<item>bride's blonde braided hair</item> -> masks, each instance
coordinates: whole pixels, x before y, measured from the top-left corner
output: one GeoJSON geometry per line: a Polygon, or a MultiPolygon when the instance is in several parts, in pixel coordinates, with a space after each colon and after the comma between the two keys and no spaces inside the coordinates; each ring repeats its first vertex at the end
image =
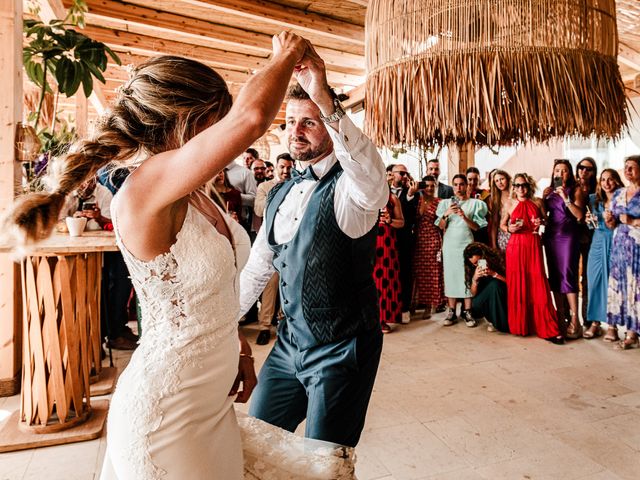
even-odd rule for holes
{"type": "Polygon", "coordinates": [[[132,77],[120,91],[119,97],[112,108],[102,119],[91,138],[78,141],[70,149],[68,154],[51,162],[45,182],[50,192],[33,193],[18,198],[2,222],[2,232],[13,234],[12,244],[17,246],[46,238],[55,226],[66,196],[82,183],[96,174],[99,169],[109,164],[136,164],[151,155],[179,147],[201,130],[225,117],[231,106],[231,96],[222,77],[209,67],[199,62],[175,56],[163,56],[151,59],[134,70],[132,77]]]}

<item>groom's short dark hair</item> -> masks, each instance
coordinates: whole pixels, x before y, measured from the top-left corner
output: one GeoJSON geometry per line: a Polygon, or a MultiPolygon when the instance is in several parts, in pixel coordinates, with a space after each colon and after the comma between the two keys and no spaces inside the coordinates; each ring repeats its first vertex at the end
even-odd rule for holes
{"type": "Polygon", "coordinates": [[[310,100],[310,98],[306,91],[297,83],[289,88],[285,97],[285,101],[292,100],[310,100]]]}

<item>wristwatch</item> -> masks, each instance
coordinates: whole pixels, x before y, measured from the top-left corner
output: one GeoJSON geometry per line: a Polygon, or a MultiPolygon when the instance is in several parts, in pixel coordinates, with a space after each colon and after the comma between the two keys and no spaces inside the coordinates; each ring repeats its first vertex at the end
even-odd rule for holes
{"type": "Polygon", "coordinates": [[[345,115],[345,111],[340,102],[337,98],[333,98],[333,103],[335,108],[335,112],[329,116],[325,116],[320,113],[320,117],[323,122],[327,124],[333,123],[338,121],[345,115]]]}

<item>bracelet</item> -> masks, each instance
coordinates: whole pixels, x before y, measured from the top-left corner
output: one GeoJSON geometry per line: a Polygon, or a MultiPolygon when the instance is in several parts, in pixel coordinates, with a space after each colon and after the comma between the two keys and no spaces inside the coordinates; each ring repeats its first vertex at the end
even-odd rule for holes
{"type": "Polygon", "coordinates": [[[566,207],[570,207],[572,204],[571,200],[568,197],[568,199],[564,201],[566,207]]]}

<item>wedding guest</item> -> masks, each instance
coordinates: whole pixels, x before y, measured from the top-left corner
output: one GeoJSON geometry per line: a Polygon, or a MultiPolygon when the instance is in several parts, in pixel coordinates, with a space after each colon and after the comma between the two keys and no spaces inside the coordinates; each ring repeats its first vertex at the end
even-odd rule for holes
{"type": "Polygon", "coordinates": [[[525,336],[532,333],[553,343],[560,344],[564,342],[558,325],[557,313],[553,305],[543,262],[543,254],[538,230],[545,218],[543,201],[533,196],[537,186],[534,179],[525,173],[514,175],[512,186],[515,198],[508,203],[501,221],[501,230],[511,232],[506,251],[506,259],[509,329],[512,334],[525,336]]]}
{"type": "Polygon", "coordinates": [[[428,175],[422,178],[422,188],[419,192],[415,226],[416,241],[413,264],[414,294],[413,303],[417,305],[425,305],[423,318],[429,318],[435,308],[445,302],[444,291],[444,279],[442,263],[442,234],[440,230],[435,224],[437,207],[441,200],[435,196],[436,188],[436,182],[435,177],[428,175]]]}
{"type": "Polygon", "coordinates": [[[380,318],[382,333],[391,333],[390,323],[401,323],[402,311],[400,273],[400,267],[396,242],[396,231],[404,226],[404,220],[400,202],[396,196],[390,193],[388,203],[380,212],[376,245],[376,256],[374,268],[374,278],[379,299],[380,318]]]}
{"type": "Polygon", "coordinates": [[[391,191],[400,201],[405,225],[397,230],[397,244],[400,266],[401,300],[402,316],[401,323],[409,323],[413,288],[412,281],[412,267],[414,244],[415,240],[413,232],[416,211],[417,199],[414,194],[415,189],[410,193],[410,175],[405,165],[401,164],[395,164],[392,170],[393,176],[393,181],[391,187],[391,191]]]}
{"type": "Polygon", "coordinates": [[[473,242],[473,232],[487,225],[486,216],[488,210],[485,202],[468,197],[467,182],[466,175],[458,174],[453,177],[454,198],[443,200],[438,204],[435,223],[444,232],[442,253],[443,261],[445,295],[448,303],[448,312],[444,322],[445,326],[453,325],[457,320],[455,308],[457,299],[462,298],[464,303],[461,316],[467,327],[477,327],[477,320],[471,315],[471,294],[465,283],[463,252],[467,245],[473,242]]]}
{"type": "Polygon", "coordinates": [[[265,176],[267,180],[271,180],[274,179],[275,173],[275,168],[273,163],[269,161],[265,161],[266,170],[265,172],[265,176]]]}
{"type": "Polygon", "coordinates": [[[245,167],[250,170],[251,169],[251,165],[254,161],[259,159],[259,154],[257,150],[253,148],[248,148],[242,155],[242,161],[245,167]]]}
{"type": "Polygon", "coordinates": [[[577,186],[569,160],[560,159],[555,161],[552,174],[552,186],[545,189],[543,197],[546,212],[548,217],[543,239],[546,253],[547,267],[549,274],[549,283],[555,299],[561,326],[568,320],[568,325],[566,331],[566,337],[570,339],[580,338],[584,332],[579,320],[578,313],[579,267],[578,263],[579,253],[579,227],[578,222],[582,220],[587,197],[582,190],[577,186]]]}
{"type": "Polygon", "coordinates": [[[241,205],[242,203],[240,191],[231,186],[226,175],[226,169],[223,169],[209,182],[205,188],[205,190],[208,196],[217,203],[230,215],[237,221],[241,222],[242,218],[240,217],[242,209],[241,205]]]}
{"type": "MultiPolygon", "coordinates": [[[[229,164],[224,171],[229,184],[241,193],[241,208],[236,211],[242,225],[248,233],[250,230],[252,213],[256,195],[257,185],[254,176],[248,167],[242,166],[235,161],[229,164]]],[[[253,160],[253,153],[254,151],[257,159],[257,150],[250,148],[243,155],[243,162],[248,162],[250,156],[253,160]]]]}
{"type": "Polygon", "coordinates": [[[613,198],[610,211],[605,211],[604,218],[608,227],[615,229],[612,243],[608,289],[607,310],[607,324],[614,326],[622,326],[626,328],[625,338],[616,347],[625,350],[639,347],[638,334],[640,330],[640,154],[625,158],[624,174],[629,184],[626,188],[622,188],[617,191],[613,198]]]}
{"type": "MultiPolygon", "coordinates": [[[[475,167],[469,167],[466,171],[466,176],[468,184],[467,189],[467,194],[470,199],[478,199],[488,203],[490,191],[479,188],[480,180],[480,171],[475,167]]],[[[488,228],[489,227],[485,226],[478,229],[473,232],[474,241],[484,243],[488,245],[490,242],[488,228]]]]}
{"type": "Polygon", "coordinates": [[[394,178],[393,169],[395,166],[395,164],[390,164],[386,166],[386,175],[387,183],[391,186],[394,178]]]}
{"type": "MultiPolygon", "coordinates": [[[[581,314],[584,328],[588,328],[591,323],[588,319],[587,310],[589,294],[587,274],[588,268],[588,258],[594,232],[594,230],[588,227],[584,220],[578,224],[579,234],[579,262],[580,282],[581,314]]],[[[590,157],[585,157],[578,162],[575,172],[576,182],[576,188],[580,189],[585,199],[585,204],[589,203],[589,196],[595,194],[597,183],[597,165],[594,159],[590,157]]]]}
{"type": "Polygon", "coordinates": [[[475,242],[467,246],[464,251],[466,283],[473,297],[472,302],[472,309],[477,316],[486,318],[489,323],[487,328],[489,332],[501,331],[499,332],[509,333],[507,302],[507,293],[504,261],[500,252],[481,243],[475,242]]]}
{"type": "Polygon", "coordinates": [[[501,217],[504,213],[504,209],[511,196],[511,176],[506,171],[497,169],[490,174],[490,186],[491,192],[489,204],[490,215],[489,226],[489,235],[491,247],[500,251],[504,254],[511,233],[503,231],[500,227],[501,217]]]}
{"type": "Polygon", "coordinates": [[[266,175],[266,168],[267,170],[266,164],[263,160],[257,159],[252,162],[250,168],[254,176],[255,181],[257,186],[258,185],[267,180],[266,175]]]}
{"type": "Polygon", "coordinates": [[[439,181],[440,173],[440,163],[438,159],[430,159],[427,163],[427,176],[433,176],[436,180],[436,196],[441,199],[448,199],[454,196],[453,189],[451,186],[439,181]]]}
{"type": "MultiPolygon", "coordinates": [[[[612,169],[605,169],[601,174],[595,193],[590,195],[585,223],[593,232],[586,273],[589,294],[587,312],[585,320],[592,322],[582,337],[589,339],[602,335],[601,322],[607,319],[607,297],[609,274],[609,267],[613,230],[607,228],[604,219],[604,212],[611,210],[614,193],[623,186],[622,181],[616,170],[612,169]]],[[[610,326],[604,339],[608,341],[618,341],[617,327],[610,326]]]]}
{"type": "MultiPolygon", "coordinates": [[[[278,294],[279,274],[275,272],[265,287],[260,298],[260,307],[258,313],[259,332],[255,343],[259,345],[264,345],[268,344],[271,338],[271,326],[274,320],[274,316],[278,307],[278,294]]],[[[264,211],[268,195],[272,188],[278,184],[291,178],[291,171],[295,163],[288,152],[278,155],[276,162],[276,175],[274,179],[266,181],[258,185],[254,208],[255,217],[262,219],[264,216],[264,211]]]]}

